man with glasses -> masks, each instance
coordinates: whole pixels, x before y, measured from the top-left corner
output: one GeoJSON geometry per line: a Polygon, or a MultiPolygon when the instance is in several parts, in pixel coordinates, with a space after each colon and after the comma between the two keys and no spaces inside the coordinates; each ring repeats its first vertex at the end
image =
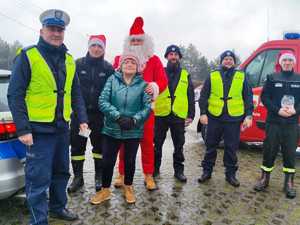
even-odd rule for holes
{"type": "Polygon", "coordinates": [[[40,30],[40,37],[37,44],[23,49],[18,52],[13,69],[8,91],[8,98],[9,104],[17,129],[17,133],[20,141],[27,146],[25,173],[25,191],[30,213],[30,225],[44,225],[48,224],[48,205],[51,217],[72,221],[76,220],[79,216],[66,209],[67,200],[66,189],[69,178],[69,124],[71,111],[74,111],[78,116],[80,130],[85,133],[88,127],[87,122],[87,117],[83,99],[80,90],[79,81],[75,71],[75,63],[71,55],[67,53],[67,47],[63,44],[64,38],[65,28],[69,23],[70,19],[68,14],[60,10],[54,9],[45,11],[41,14],[40,19],[42,26],[40,30]],[[49,189],[49,203],[47,199],[47,192],[49,189]]]}

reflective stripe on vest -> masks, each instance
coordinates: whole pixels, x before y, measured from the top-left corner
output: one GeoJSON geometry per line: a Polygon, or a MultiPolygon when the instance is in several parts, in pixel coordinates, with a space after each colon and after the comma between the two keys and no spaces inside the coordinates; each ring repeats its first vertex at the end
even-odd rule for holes
{"type": "MultiPolygon", "coordinates": [[[[184,119],[187,117],[188,111],[188,98],[187,94],[188,86],[188,73],[186,70],[182,69],[180,76],[174,95],[175,98],[172,107],[172,112],[177,116],[184,119]]],[[[171,112],[171,98],[168,86],[158,97],[155,102],[155,106],[154,110],[155,116],[168,116],[171,112]]]]}
{"type": "MultiPolygon", "coordinates": [[[[28,111],[29,121],[38,122],[50,122],[54,121],[55,117],[55,112],[57,104],[57,88],[55,79],[53,74],[51,70],[45,60],[42,56],[37,48],[33,47],[25,51],[28,58],[31,70],[31,78],[30,83],[27,89],[25,99],[28,111]]],[[[72,57],[68,54],[65,55],[66,74],[66,78],[65,82],[63,102],[64,102],[63,109],[63,115],[65,120],[68,121],[70,120],[71,108],[71,92],[72,84],[75,73],[75,63],[72,57]]]]}
{"type": "MultiPolygon", "coordinates": [[[[228,94],[227,103],[228,114],[231,116],[242,116],[244,113],[244,105],[242,93],[243,88],[243,84],[245,76],[243,72],[237,70],[233,76],[231,87],[228,94]]],[[[223,83],[221,75],[219,71],[212,72],[210,77],[211,81],[211,92],[208,101],[208,110],[211,115],[216,116],[220,116],[222,113],[224,105],[224,96],[223,83]]]]}

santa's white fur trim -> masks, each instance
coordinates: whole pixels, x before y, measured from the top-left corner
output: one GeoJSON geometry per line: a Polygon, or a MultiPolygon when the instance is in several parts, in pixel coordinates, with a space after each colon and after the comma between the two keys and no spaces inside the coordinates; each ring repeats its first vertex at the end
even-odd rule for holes
{"type": "Polygon", "coordinates": [[[153,92],[152,99],[153,100],[154,100],[158,97],[159,93],[159,86],[155,83],[157,82],[150,82],[149,84],[151,87],[153,92]]]}

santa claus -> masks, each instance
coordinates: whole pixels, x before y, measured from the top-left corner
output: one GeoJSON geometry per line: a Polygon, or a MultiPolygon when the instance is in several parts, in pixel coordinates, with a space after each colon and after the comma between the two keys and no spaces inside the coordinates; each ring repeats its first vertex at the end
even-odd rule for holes
{"type": "MultiPolygon", "coordinates": [[[[149,84],[145,90],[145,91],[152,96],[153,102],[159,94],[167,87],[168,83],[164,68],[158,56],[154,55],[154,45],[151,37],[143,31],[144,22],[142,17],[137,17],[130,29],[129,35],[126,37],[123,48],[123,52],[129,52],[138,57],[141,64],[143,79],[149,84]]],[[[153,142],[154,136],[154,114],[152,111],[144,126],[144,135],[140,142],[141,148],[142,165],[145,181],[146,188],[149,190],[156,190],[156,185],[153,178],[154,166],[154,146],[153,142]]],[[[116,187],[122,187],[124,183],[124,151],[121,147],[119,157],[119,175],[116,179],[114,185],[116,187]]],[[[120,56],[116,56],[114,62],[114,68],[118,69],[119,65],[120,56]]]]}

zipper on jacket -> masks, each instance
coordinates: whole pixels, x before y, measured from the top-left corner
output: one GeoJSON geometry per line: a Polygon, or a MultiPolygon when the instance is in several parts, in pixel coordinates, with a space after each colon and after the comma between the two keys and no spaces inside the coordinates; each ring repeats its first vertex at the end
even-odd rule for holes
{"type": "Polygon", "coordinates": [[[94,92],[95,86],[94,88],[95,78],[95,67],[92,66],[91,71],[91,79],[90,81],[92,85],[91,86],[89,98],[90,102],[90,106],[92,106],[93,102],[94,92]]]}
{"type": "Polygon", "coordinates": [[[127,103],[128,87],[126,84],[126,89],[125,98],[124,107],[124,111],[126,111],[127,103]]]}

